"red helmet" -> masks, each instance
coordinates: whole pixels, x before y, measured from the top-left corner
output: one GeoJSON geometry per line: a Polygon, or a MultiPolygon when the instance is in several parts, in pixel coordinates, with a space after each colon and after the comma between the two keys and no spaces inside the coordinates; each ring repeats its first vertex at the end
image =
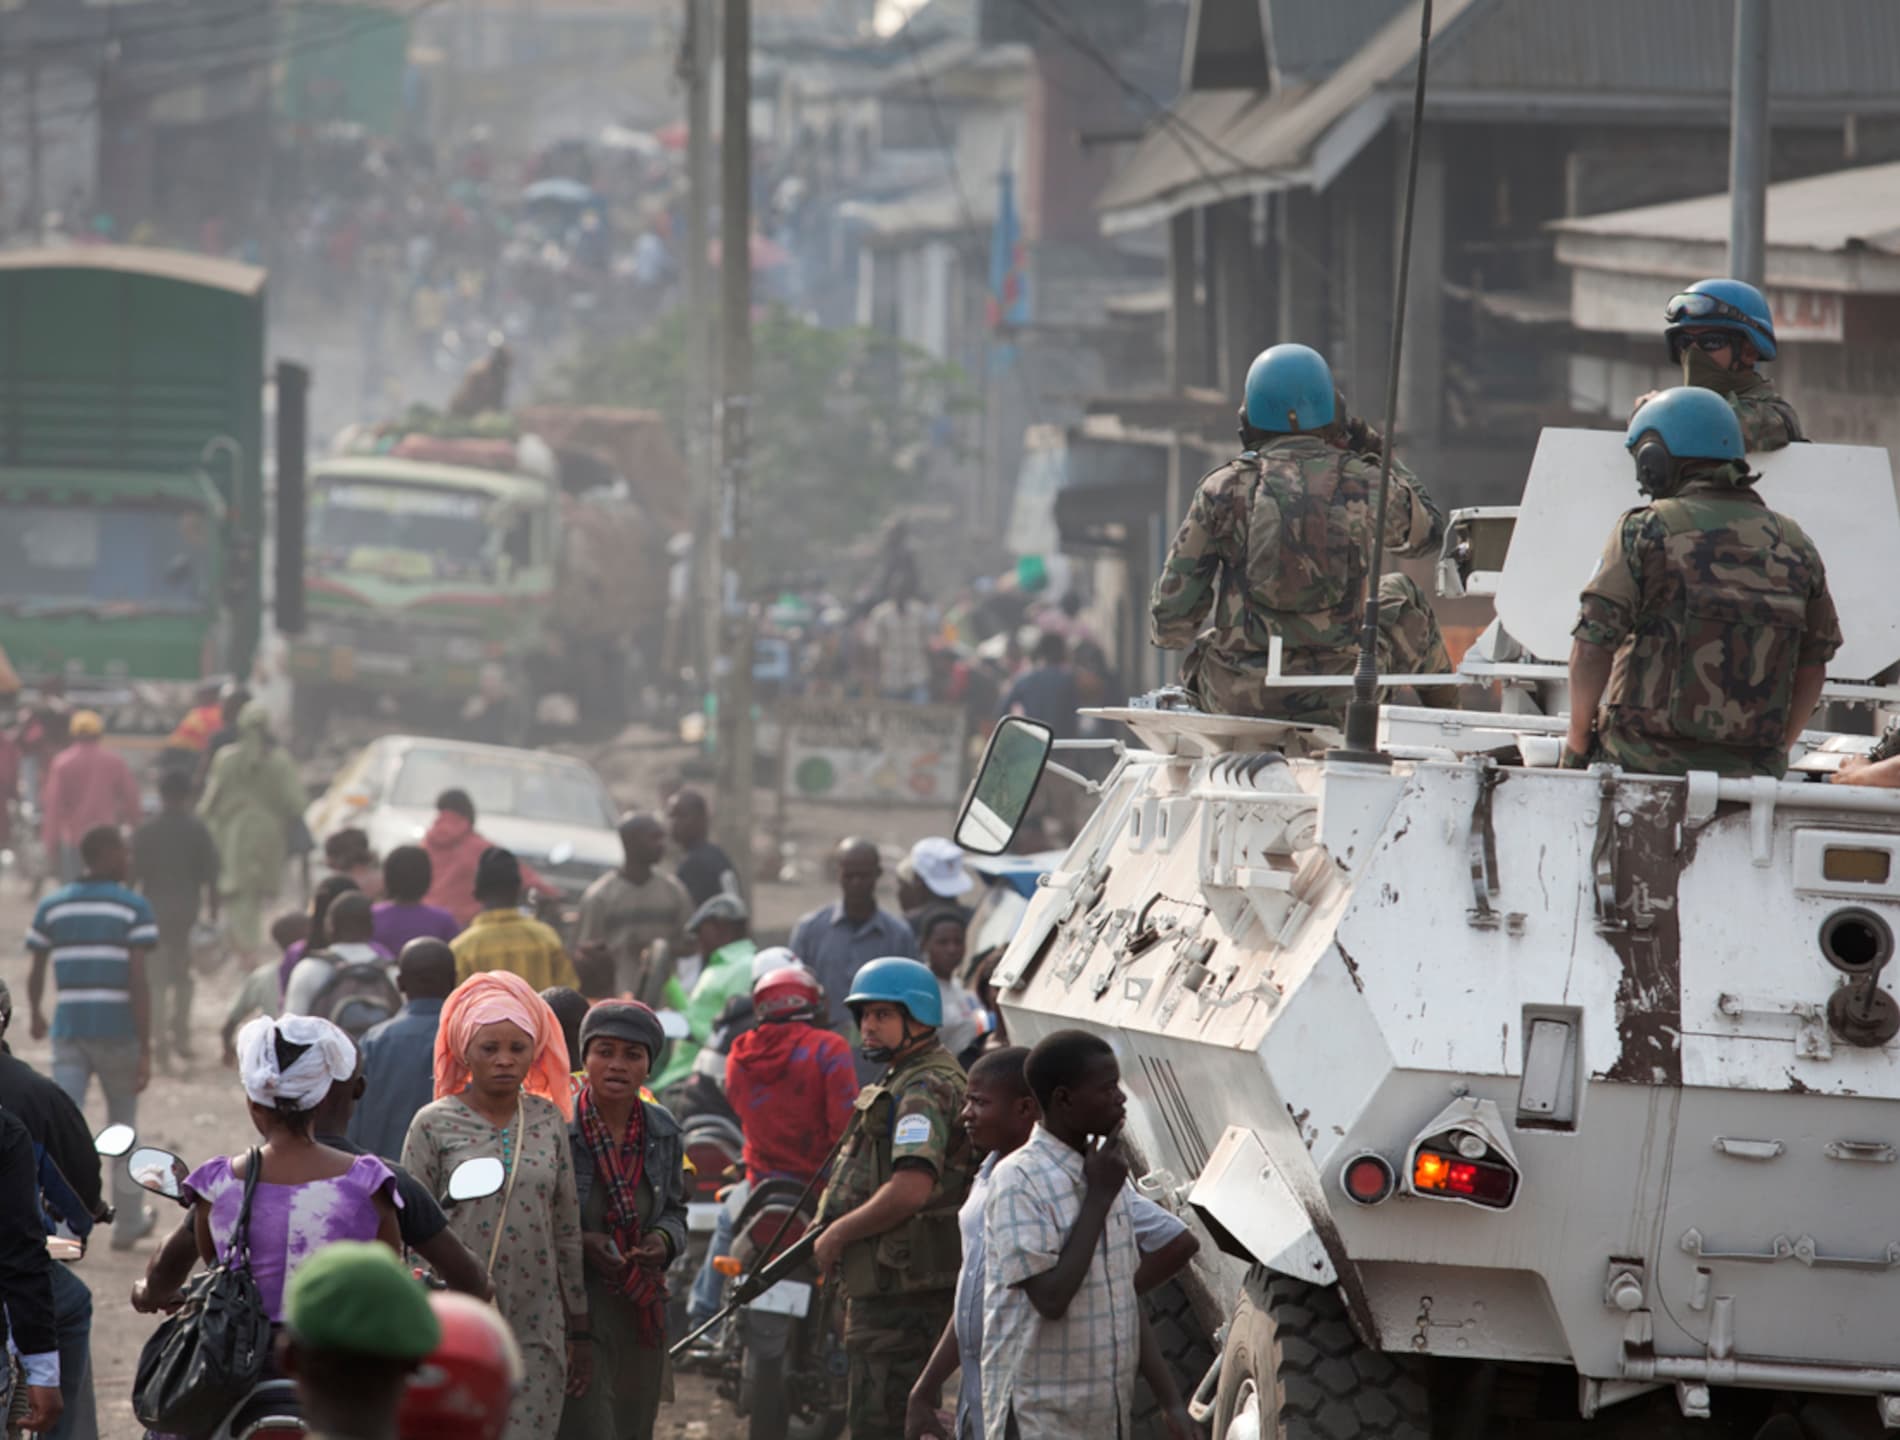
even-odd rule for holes
{"type": "Polygon", "coordinates": [[[524,1374],[521,1353],[509,1326],[494,1307],[461,1293],[433,1292],[429,1300],[441,1326],[441,1342],[410,1379],[403,1393],[398,1417],[401,1440],[498,1440],[506,1428],[510,1407],[524,1374]]]}
{"type": "Polygon", "coordinates": [[[824,991],[812,973],[801,965],[786,965],[768,972],[755,982],[752,989],[755,1013],[760,1022],[787,1020],[818,1011],[824,1004],[824,991]]]}

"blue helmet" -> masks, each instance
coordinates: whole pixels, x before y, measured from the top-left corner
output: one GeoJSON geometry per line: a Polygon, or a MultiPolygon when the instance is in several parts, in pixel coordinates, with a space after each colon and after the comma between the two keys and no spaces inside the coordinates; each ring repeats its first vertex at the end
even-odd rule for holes
{"type": "Polygon", "coordinates": [[[1672,359],[1679,358],[1681,343],[1679,338],[1687,329],[1727,329],[1747,337],[1763,359],[1775,359],[1777,350],[1770,308],[1761,291],[1746,282],[1725,278],[1699,280],[1687,290],[1672,297],[1665,309],[1667,339],[1672,359]]]}
{"type": "Polygon", "coordinates": [[[935,976],[928,967],[915,960],[901,957],[884,957],[867,962],[859,971],[844,1002],[847,1008],[875,1002],[891,1003],[902,1006],[917,1023],[934,1028],[942,1025],[942,994],[935,976]]]}
{"type": "Polygon", "coordinates": [[[1739,421],[1728,401],[1716,392],[1698,387],[1676,387],[1663,391],[1643,405],[1629,421],[1625,444],[1635,459],[1639,488],[1656,497],[1672,493],[1678,478],[1678,463],[1687,460],[1744,461],[1745,445],[1739,421]]]}
{"type": "Polygon", "coordinates": [[[1260,353],[1250,365],[1245,382],[1245,413],[1248,425],[1255,430],[1279,434],[1316,430],[1332,423],[1336,417],[1334,380],[1326,360],[1316,350],[1302,344],[1278,344],[1260,353]]]}

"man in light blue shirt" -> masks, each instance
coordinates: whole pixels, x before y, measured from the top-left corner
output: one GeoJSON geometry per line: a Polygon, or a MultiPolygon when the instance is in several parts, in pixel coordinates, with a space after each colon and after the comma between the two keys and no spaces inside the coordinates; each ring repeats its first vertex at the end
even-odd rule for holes
{"type": "MultiPolygon", "coordinates": [[[[1026,1047],[1012,1047],[983,1054],[969,1069],[962,1120],[973,1149],[989,1151],[959,1212],[962,1252],[953,1317],[909,1397],[905,1430],[906,1440],[928,1435],[951,1440],[939,1417],[943,1385],[952,1371],[961,1370],[954,1440],[980,1440],[984,1434],[981,1367],[985,1270],[984,1208],[996,1163],[1028,1142],[1041,1113],[1025,1077],[1026,1047]]],[[[1134,1278],[1137,1294],[1144,1293],[1176,1275],[1198,1251],[1199,1243],[1182,1221],[1130,1188],[1130,1216],[1141,1259],[1134,1278]]]]}
{"type": "MultiPolygon", "coordinates": [[[[842,898],[836,903],[818,908],[798,920],[787,944],[800,960],[817,977],[826,992],[826,1025],[851,1037],[842,999],[850,993],[858,971],[872,960],[888,957],[919,958],[916,937],[904,917],[879,908],[876,892],[882,869],[877,845],[865,839],[846,838],[833,851],[842,898]]],[[[860,1082],[869,1085],[881,1074],[883,1066],[861,1059],[858,1065],[860,1082]]]]}

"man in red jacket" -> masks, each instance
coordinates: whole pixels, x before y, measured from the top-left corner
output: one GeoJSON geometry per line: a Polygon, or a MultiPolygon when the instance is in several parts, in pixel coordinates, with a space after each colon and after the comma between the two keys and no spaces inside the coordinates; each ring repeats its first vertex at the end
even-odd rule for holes
{"type": "MultiPolygon", "coordinates": [[[[823,988],[804,966],[792,964],[766,972],[751,988],[757,1027],[738,1035],[729,1046],[726,1067],[726,1098],[739,1118],[744,1134],[743,1158],[749,1185],[780,1177],[806,1184],[815,1176],[850,1121],[859,1089],[854,1056],[845,1038],[812,1022],[824,1015],[823,988]]],[[[718,1310],[724,1282],[712,1266],[713,1258],[731,1252],[733,1221],[721,1205],[707,1259],[694,1286],[689,1304],[689,1323],[698,1324],[718,1310]]]]}

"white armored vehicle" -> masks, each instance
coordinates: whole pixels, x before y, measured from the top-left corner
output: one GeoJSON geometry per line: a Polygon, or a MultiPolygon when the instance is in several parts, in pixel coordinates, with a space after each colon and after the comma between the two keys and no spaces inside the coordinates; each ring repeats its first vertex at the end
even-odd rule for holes
{"type": "MultiPolygon", "coordinates": [[[[1341,758],[1334,732],[1164,707],[1106,711],[1132,730],[1076,843],[1036,896],[995,977],[1014,1040],[1079,1026],[1110,1038],[1121,1057],[1140,1188],[1199,1225],[1203,1321],[1220,1355],[1194,1399],[1218,1440],[1495,1435],[1527,1419],[1566,1420],[1566,1432],[1681,1430],[1722,1435],[1875,1433],[1900,1422],[1900,1020],[1886,972],[1900,920],[1900,791],[1827,785],[1825,772],[1872,739],[1809,733],[1784,781],[1557,770],[1562,670],[1575,603],[1618,513],[1639,501],[1620,435],[1552,430],[1540,447],[1501,574],[1471,567],[1494,511],[1457,524],[1446,582],[1496,593],[1499,616],[1460,673],[1502,689],[1503,713],[1385,707],[1379,764],[1341,758]]],[[[1801,520],[1823,552],[1847,636],[1827,692],[1834,701],[1880,702],[1894,693],[1862,683],[1900,661],[1900,611],[1893,594],[1900,514],[1885,451],[1799,445],[1756,461],[1765,499],[1801,520]]],[[[1007,846],[1049,753],[1046,731],[1005,720],[960,820],[959,839],[977,851],[1007,846]]]]}

